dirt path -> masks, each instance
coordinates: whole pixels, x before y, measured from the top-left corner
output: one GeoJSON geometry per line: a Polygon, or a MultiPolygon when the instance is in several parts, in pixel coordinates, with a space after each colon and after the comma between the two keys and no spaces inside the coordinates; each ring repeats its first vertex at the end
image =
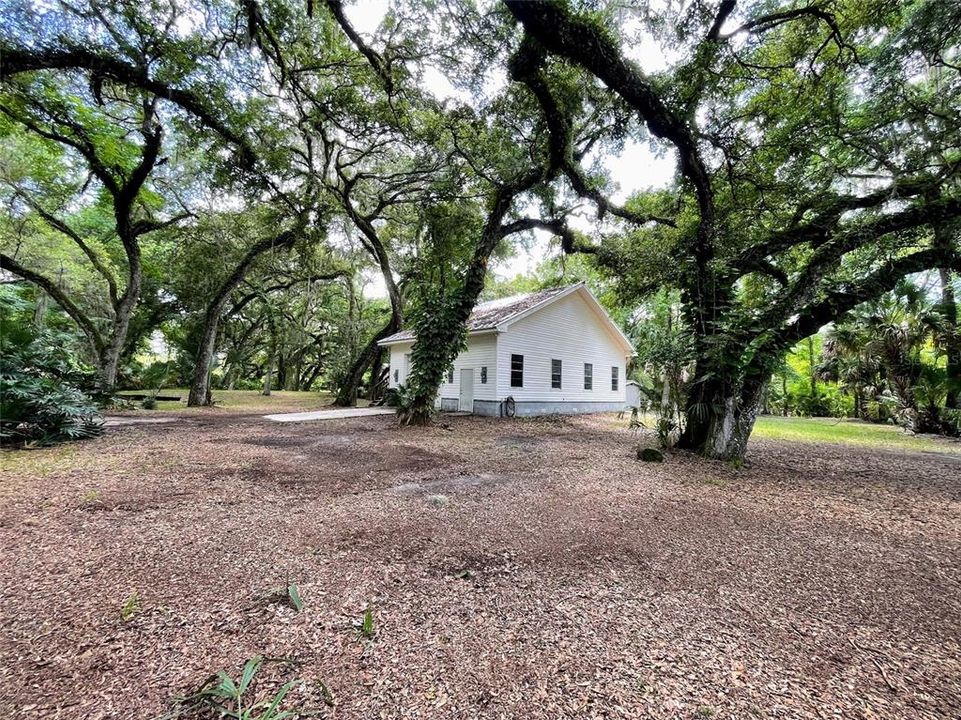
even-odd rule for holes
{"type": "Polygon", "coordinates": [[[309,681],[290,696],[299,704],[336,718],[778,717],[957,718],[961,707],[961,474],[953,458],[927,453],[866,452],[850,447],[758,442],[742,470],[674,454],[662,466],[637,463],[630,434],[603,417],[567,421],[452,419],[449,430],[400,428],[387,416],[285,426],[244,415],[191,415],[174,424],[116,426],[98,441],[20,455],[0,484],[0,616],[0,707],[20,718],[151,718],[166,711],[172,696],[189,690],[220,667],[235,672],[254,653],[289,660],[268,662],[259,683],[263,693],[294,676],[309,681]],[[295,582],[306,604],[300,614],[270,594],[295,582]],[[367,641],[356,628],[367,607],[373,611],[376,636],[367,641]],[[135,595],[137,609],[126,623],[120,609],[135,595]],[[321,682],[330,688],[335,705],[325,704],[321,682]]]}

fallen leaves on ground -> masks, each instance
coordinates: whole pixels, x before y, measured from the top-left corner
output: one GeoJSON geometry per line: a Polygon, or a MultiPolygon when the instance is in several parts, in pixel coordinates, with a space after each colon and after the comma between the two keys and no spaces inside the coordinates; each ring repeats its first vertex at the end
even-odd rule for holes
{"type": "Polygon", "coordinates": [[[752,443],[747,466],[739,469],[672,452],[662,465],[636,462],[637,438],[607,416],[544,420],[448,419],[449,429],[398,428],[390,417],[280,425],[236,413],[185,413],[174,423],[120,426],[95,441],[7,456],[0,491],[0,535],[5,553],[0,575],[0,706],[31,718],[157,718],[218,669],[236,672],[250,656],[273,658],[257,681],[268,694],[295,677],[304,681],[287,697],[291,704],[337,718],[957,718],[961,707],[961,474],[953,456],[762,440],[752,443]],[[368,609],[372,631],[360,631],[368,609]],[[300,613],[288,588],[296,587],[300,613]]]}

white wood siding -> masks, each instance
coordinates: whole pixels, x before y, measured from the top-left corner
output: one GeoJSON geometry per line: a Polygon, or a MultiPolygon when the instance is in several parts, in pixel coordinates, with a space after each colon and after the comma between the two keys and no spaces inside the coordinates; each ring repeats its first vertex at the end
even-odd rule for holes
{"type": "MultiPolygon", "coordinates": [[[[454,365],[454,382],[449,384],[445,373],[440,389],[440,396],[446,398],[459,398],[459,389],[460,369],[474,369],[474,400],[497,400],[496,384],[497,380],[496,359],[496,335],[492,333],[469,337],[467,349],[456,358],[454,365]],[[483,366],[487,366],[487,383],[481,383],[481,370],[483,366]]],[[[390,376],[389,387],[394,388],[401,384],[405,384],[409,370],[407,366],[406,355],[411,353],[413,342],[395,344],[390,346],[390,376]],[[394,379],[394,370],[398,370],[398,381],[394,379]]]]}
{"type": "Polygon", "coordinates": [[[413,342],[400,343],[389,346],[390,354],[390,364],[389,387],[394,389],[399,385],[406,384],[407,375],[409,371],[405,356],[411,352],[413,342]],[[397,380],[395,380],[395,369],[397,372],[397,380]]]}
{"type": "Polygon", "coordinates": [[[574,401],[625,402],[625,356],[623,348],[614,340],[605,323],[578,294],[574,293],[510,324],[505,332],[499,335],[497,344],[498,400],[511,396],[517,401],[569,402],[574,401]],[[524,355],[524,387],[510,387],[511,354],[524,355]],[[551,383],[551,359],[562,360],[562,389],[552,389],[551,383]],[[593,364],[593,390],[584,390],[584,362],[593,364]],[[618,367],[618,391],[611,390],[612,369],[618,367]]]}
{"type": "Polygon", "coordinates": [[[440,398],[458,398],[460,390],[459,383],[461,369],[472,369],[474,377],[474,400],[497,400],[496,386],[497,374],[496,364],[497,360],[496,348],[498,343],[495,333],[477,335],[469,337],[467,349],[460,353],[454,362],[453,383],[448,383],[446,373],[440,388],[440,398]],[[481,381],[481,370],[482,366],[487,366],[487,381],[485,385],[481,381]]]}

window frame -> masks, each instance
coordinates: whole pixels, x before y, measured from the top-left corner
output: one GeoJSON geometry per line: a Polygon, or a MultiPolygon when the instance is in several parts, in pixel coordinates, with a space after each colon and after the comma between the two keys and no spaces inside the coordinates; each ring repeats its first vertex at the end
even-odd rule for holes
{"type": "Polygon", "coordinates": [[[614,365],[611,369],[611,391],[619,391],[619,381],[620,377],[619,372],[619,366],[614,365]]]}
{"type": "Polygon", "coordinates": [[[488,370],[487,366],[481,366],[480,371],[480,384],[487,384],[488,376],[488,370]]]}
{"type": "Polygon", "coordinates": [[[447,374],[447,383],[449,384],[453,384],[454,380],[454,368],[452,367],[448,369],[447,374]]]}
{"type": "Polygon", "coordinates": [[[512,352],[510,363],[510,387],[515,388],[523,388],[524,374],[524,354],[513,354],[512,352]],[[515,382],[515,373],[519,373],[519,381],[515,382]],[[515,368],[515,365],[518,361],[519,358],[519,370],[515,368]]]}
{"type": "Polygon", "coordinates": [[[593,390],[593,363],[584,363],[584,390],[589,391],[593,390]]]}
{"type": "Polygon", "coordinates": [[[561,359],[551,358],[551,389],[563,389],[563,363],[561,359]]]}

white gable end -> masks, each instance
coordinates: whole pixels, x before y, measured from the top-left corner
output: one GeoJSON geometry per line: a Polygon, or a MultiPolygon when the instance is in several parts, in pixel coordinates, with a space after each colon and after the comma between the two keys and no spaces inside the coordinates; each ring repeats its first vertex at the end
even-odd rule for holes
{"type": "Polygon", "coordinates": [[[625,402],[625,369],[628,357],[623,346],[607,326],[609,319],[600,317],[580,293],[571,293],[511,323],[498,338],[498,391],[502,397],[512,397],[517,401],[558,402],[625,402]],[[511,355],[524,356],[523,387],[511,386],[511,355]],[[552,388],[552,360],[561,360],[561,388],[552,388]],[[585,364],[591,364],[592,389],[585,389],[585,364]],[[617,390],[613,389],[613,368],[617,368],[617,390]]]}
{"type": "MultiPolygon", "coordinates": [[[[438,405],[444,410],[464,410],[487,415],[500,415],[514,411],[519,415],[623,410],[626,402],[626,366],[633,352],[631,344],[585,287],[579,284],[503,301],[504,310],[494,322],[499,310],[497,302],[479,305],[472,316],[474,327],[468,337],[467,348],[459,354],[450,373],[445,375],[438,392],[438,405]]],[[[390,349],[390,387],[396,387],[405,382],[410,371],[410,356],[413,340],[410,332],[402,332],[382,342],[390,349]]]]}

